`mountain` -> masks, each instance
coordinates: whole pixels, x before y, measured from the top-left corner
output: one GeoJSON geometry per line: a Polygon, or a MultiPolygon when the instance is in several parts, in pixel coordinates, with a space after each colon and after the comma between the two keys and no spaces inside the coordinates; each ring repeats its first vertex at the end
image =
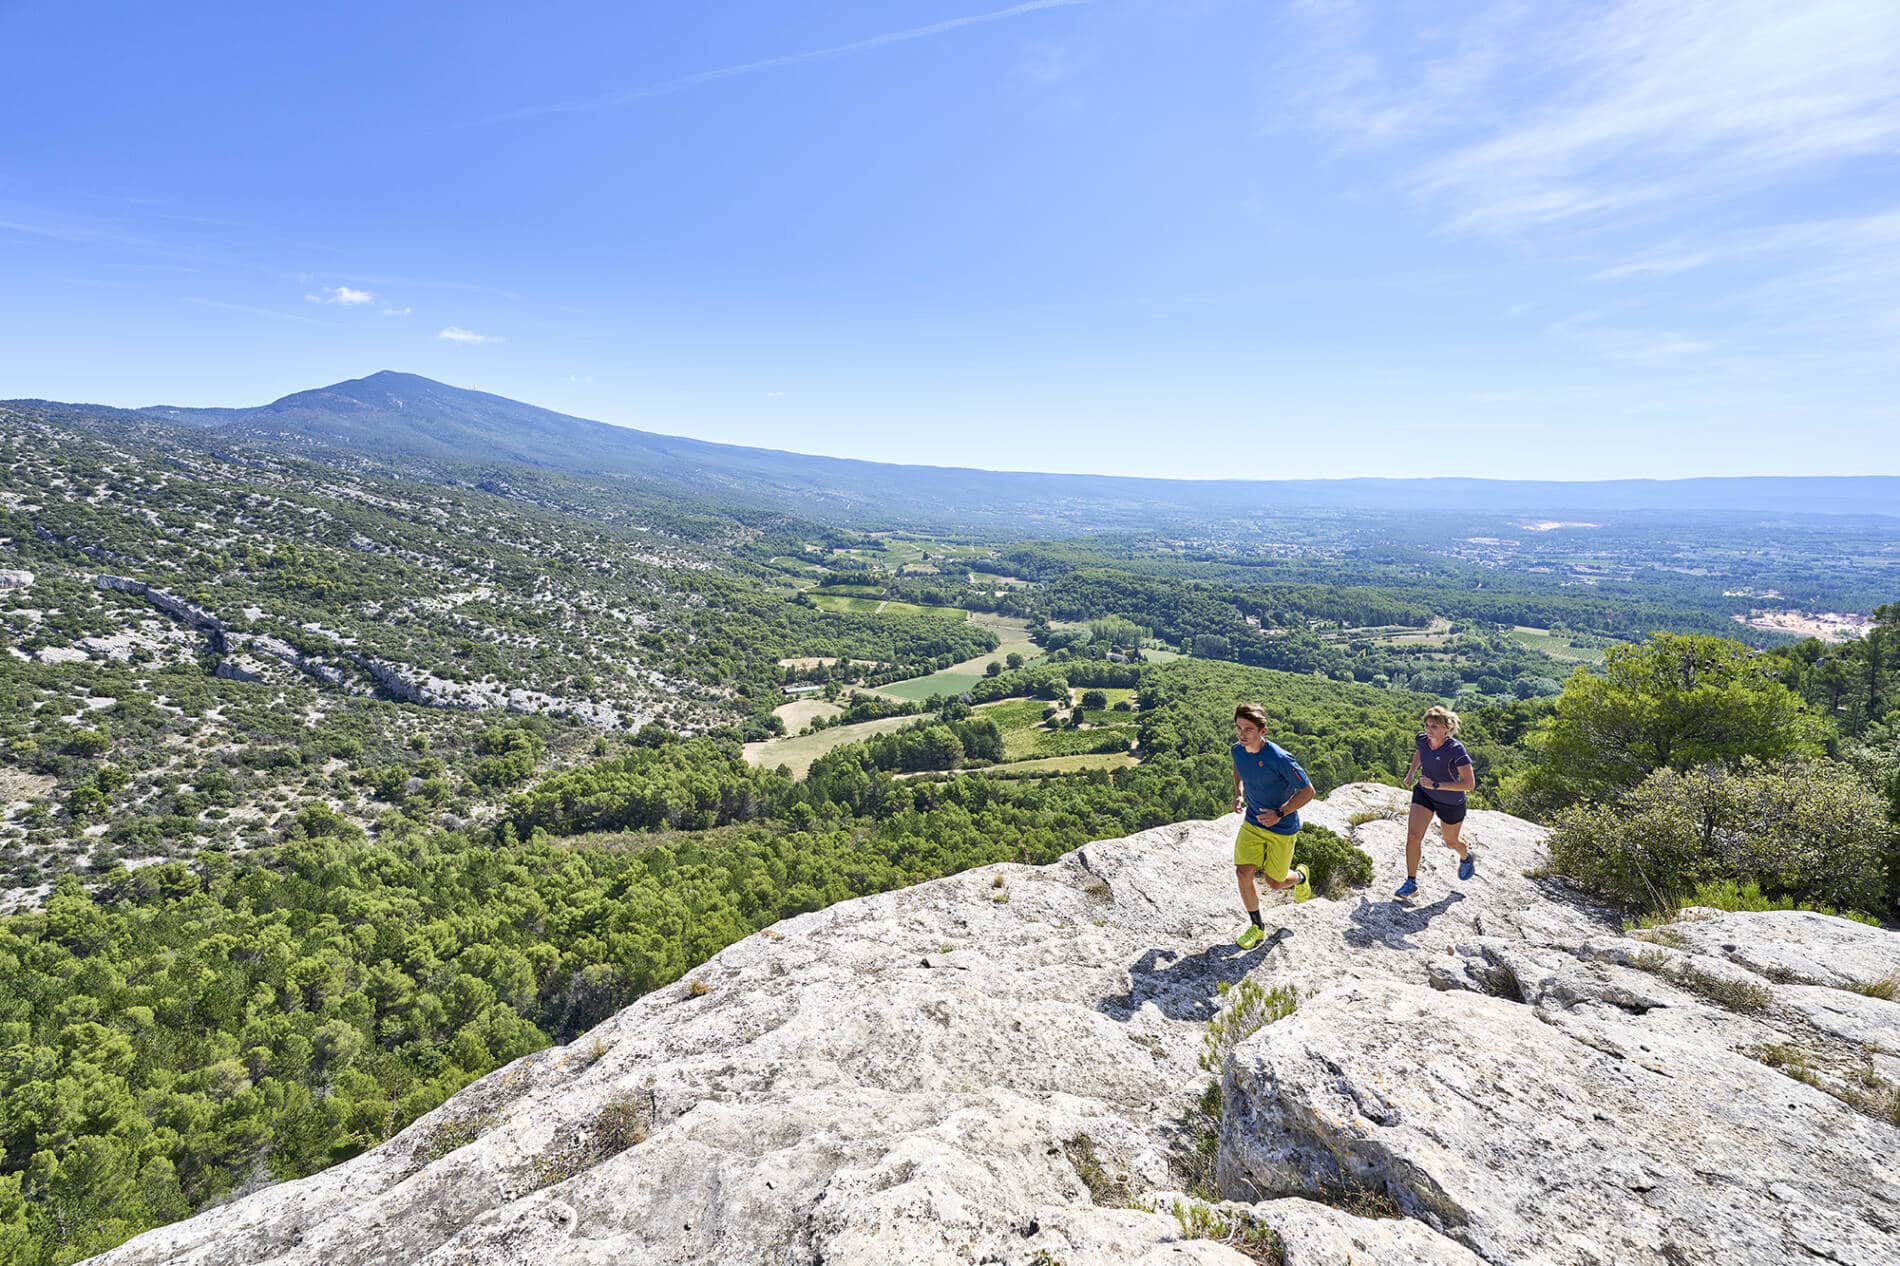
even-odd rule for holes
{"type": "Polygon", "coordinates": [[[1013,534],[1208,525],[1255,518],[1264,506],[1400,512],[1460,507],[1552,518],[1667,512],[1900,516],[1900,478],[1876,476],[1720,478],[1578,482],[1460,479],[1222,480],[1192,481],[897,465],[714,443],[604,424],[409,374],[386,371],[247,408],[198,409],[155,406],[133,412],[61,405],[120,423],[139,416],[203,432],[221,444],[272,446],[331,459],[381,461],[418,473],[456,475],[524,468],[551,474],[630,480],[728,504],[769,506],[820,519],[935,528],[1008,528],[1013,534]]]}
{"type": "MultiPolygon", "coordinates": [[[[1442,853],[1421,874],[1439,898],[1410,907],[1354,893],[1266,911],[1283,930],[1256,953],[1232,947],[1231,816],[1086,845],[1049,866],[994,865],[792,918],[729,947],[679,983],[651,993],[570,1044],[526,1056],[471,1085],[383,1145],[313,1176],[256,1191],[104,1253],[100,1266],[410,1262],[557,1263],[1089,1266],[1553,1263],[1557,1265],[1900,1261],[1894,1126],[1882,1099],[1900,1048],[1900,1004],[1857,988],[1900,972],[1900,934],[1814,913],[1689,911],[1669,926],[1630,933],[1548,874],[1543,828],[1482,810],[1469,818],[1482,863],[1477,881],[1453,885],[1442,853]]],[[[1371,891],[1386,891],[1401,873],[1403,792],[1353,783],[1305,811],[1379,859],[1371,891]]]]}

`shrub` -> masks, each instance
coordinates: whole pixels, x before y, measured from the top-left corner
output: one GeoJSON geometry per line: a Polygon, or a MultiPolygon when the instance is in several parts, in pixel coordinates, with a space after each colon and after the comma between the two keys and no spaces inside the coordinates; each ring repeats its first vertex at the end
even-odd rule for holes
{"type": "Polygon", "coordinates": [[[1312,891],[1316,895],[1335,896],[1350,886],[1357,887],[1369,884],[1373,876],[1373,863],[1369,854],[1329,829],[1311,824],[1303,824],[1295,840],[1294,863],[1306,869],[1312,891]]]}
{"type": "Polygon", "coordinates": [[[1224,982],[1218,987],[1222,1000],[1221,1012],[1208,1024],[1199,1061],[1201,1069],[1217,1076],[1221,1074],[1227,1060],[1239,1044],[1266,1026],[1293,1013],[1297,1007],[1297,991],[1291,986],[1278,986],[1268,989],[1251,979],[1244,979],[1230,988],[1224,982]]]}
{"type": "Polygon", "coordinates": [[[1692,771],[1658,770],[1620,802],[1580,803],[1558,814],[1550,840],[1551,857],[1558,871],[1634,910],[1671,910],[1704,883],[1727,880],[1753,885],[1771,898],[1876,911],[1884,898],[1886,857],[1892,832],[1877,796],[1845,765],[1819,761],[1766,769],[1751,762],[1735,772],[1711,765],[1692,771]]]}

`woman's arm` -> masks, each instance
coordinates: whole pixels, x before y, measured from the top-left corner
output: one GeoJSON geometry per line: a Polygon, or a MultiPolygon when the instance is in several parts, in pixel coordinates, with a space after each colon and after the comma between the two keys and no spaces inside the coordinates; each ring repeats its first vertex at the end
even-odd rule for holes
{"type": "Polygon", "coordinates": [[[1402,781],[1401,786],[1410,786],[1420,772],[1421,760],[1419,755],[1415,750],[1402,781]]]}
{"type": "Polygon", "coordinates": [[[1465,792],[1475,791],[1475,768],[1469,761],[1458,767],[1458,779],[1453,782],[1429,782],[1431,790],[1465,792]]]}

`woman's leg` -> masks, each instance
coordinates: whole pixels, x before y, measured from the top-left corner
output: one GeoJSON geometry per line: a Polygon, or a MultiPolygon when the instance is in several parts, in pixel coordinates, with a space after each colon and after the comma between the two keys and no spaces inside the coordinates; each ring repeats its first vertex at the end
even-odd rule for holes
{"type": "Polygon", "coordinates": [[[1457,822],[1445,822],[1441,820],[1441,831],[1445,845],[1453,850],[1462,859],[1467,855],[1468,849],[1461,843],[1462,818],[1457,822]]]}
{"type": "Polygon", "coordinates": [[[1414,803],[1410,808],[1407,825],[1406,862],[1408,876],[1416,876],[1420,862],[1422,841],[1434,816],[1431,808],[1414,803]]]}

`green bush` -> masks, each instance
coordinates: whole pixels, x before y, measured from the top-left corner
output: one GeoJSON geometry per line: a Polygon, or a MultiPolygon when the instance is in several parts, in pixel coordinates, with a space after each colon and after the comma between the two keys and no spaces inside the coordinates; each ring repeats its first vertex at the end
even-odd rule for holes
{"type": "Polygon", "coordinates": [[[1295,839],[1294,864],[1305,869],[1314,895],[1336,896],[1348,887],[1363,887],[1373,878],[1373,861],[1366,852],[1331,830],[1311,823],[1303,824],[1295,839]]]}
{"type": "Polygon", "coordinates": [[[1829,760],[1767,768],[1751,762],[1734,771],[1711,765],[1685,773],[1665,768],[1652,774],[1622,802],[1588,802],[1559,812],[1549,841],[1553,863],[1561,873],[1633,910],[1673,910],[1705,883],[1725,881],[1754,885],[1769,898],[1877,912],[1885,896],[1885,868],[1893,836],[1877,794],[1848,767],[1829,760]]]}

